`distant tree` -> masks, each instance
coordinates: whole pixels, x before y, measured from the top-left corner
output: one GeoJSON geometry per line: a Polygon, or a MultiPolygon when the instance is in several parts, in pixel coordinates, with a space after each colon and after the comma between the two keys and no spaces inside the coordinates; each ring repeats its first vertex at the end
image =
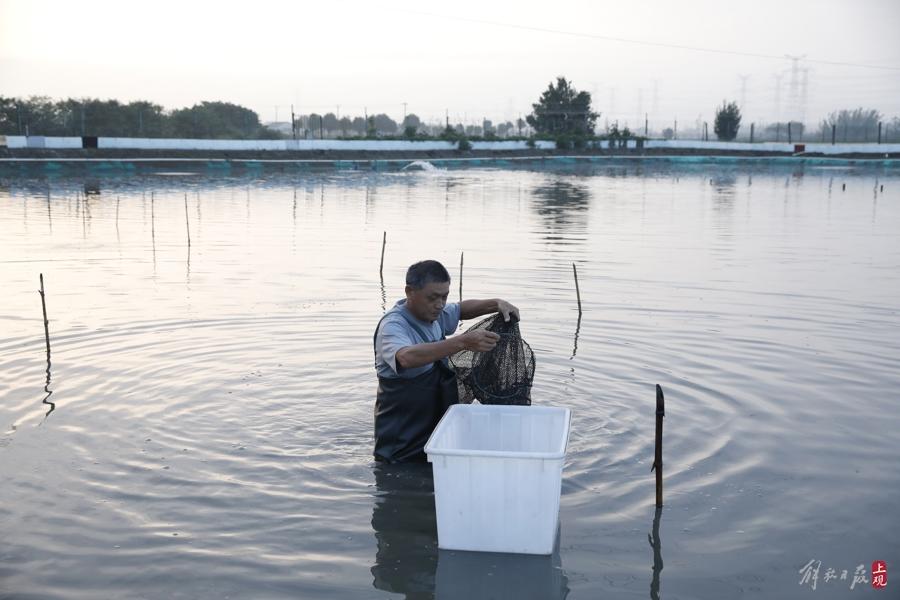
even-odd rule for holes
{"type": "Polygon", "coordinates": [[[518,135],[520,136],[522,135],[522,131],[526,124],[526,123],[523,119],[519,118],[518,118],[516,122],[516,126],[518,131],[518,135]]]}
{"type": "Polygon", "coordinates": [[[613,123],[612,127],[608,128],[607,134],[607,138],[612,141],[618,140],[622,135],[622,134],[618,128],[618,123],[613,123]]]}
{"type": "Polygon", "coordinates": [[[364,136],[366,133],[366,124],[365,120],[361,117],[355,117],[352,121],[351,127],[354,132],[355,133],[360,136],[364,136]]]}
{"type": "Polygon", "coordinates": [[[347,137],[347,131],[352,129],[352,123],[351,119],[345,116],[341,118],[338,122],[338,126],[340,130],[343,137],[347,137]]]}
{"type": "Polygon", "coordinates": [[[874,109],[866,109],[861,107],[853,110],[842,110],[833,112],[820,123],[820,131],[824,132],[830,141],[832,126],[836,126],[835,133],[838,141],[847,142],[867,142],[876,140],[878,124],[882,119],[880,112],[874,109]]]}
{"type": "Polygon", "coordinates": [[[724,99],[722,105],[716,112],[714,127],[714,131],[719,141],[731,141],[735,139],[740,128],[741,116],[740,110],[736,102],[725,103],[724,99]]]}
{"type": "Polygon", "coordinates": [[[666,127],[662,132],[664,139],[669,140],[673,139],[675,134],[673,128],[669,127],[666,127]]]}
{"type": "Polygon", "coordinates": [[[542,94],[538,102],[532,105],[533,111],[525,120],[540,134],[558,135],[563,134],[588,135],[593,134],[595,123],[599,115],[591,110],[591,93],[576,90],[565,77],[558,77],[555,85],[551,82],[548,87],[542,94]]]}
{"type": "Polygon", "coordinates": [[[406,130],[412,126],[416,132],[421,125],[421,121],[419,117],[412,113],[406,116],[403,121],[402,124],[403,129],[406,130]]]}
{"type": "Polygon", "coordinates": [[[323,125],[326,132],[333,133],[339,131],[339,125],[337,117],[334,113],[329,112],[323,116],[323,125]]]}
{"type": "Polygon", "coordinates": [[[374,123],[376,131],[381,134],[392,135],[396,133],[398,128],[398,124],[386,114],[381,113],[374,116],[374,123]]]}
{"type": "Polygon", "coordinates": [[[313,139],[318,138],[323,136],[324,123],[322,116],[312,112],[308,117],[308,128],[313,139]]]}
{"type": "Polygon", "coordinates": [[[440,139],[450,141],[455,141],[459,138],[459,134],[458,130],[448,124],[443,131],[439,135],[440,139]]]}
{"type": "Polygon", "coordinates": [[[790,137],[792,141],[796,141],[802,139],[805,128],[803,123],[796,121],[791,121],[787,122],[777,122],[766,125],[763,131],[766,139],[778,142],[783,141],[788,141],[789,137],[788,133],[790,127],[790,137]]]}
{"type": "MultiPolygon", "coordinates": [[[[192,107],[173,111],[170,120],[170,130],[180,136],[193,138],[248,139],[271,136],[271,132],[260,124],[258,114],[250,109],[230,103],[222,102],[202,102],[192,107]]],[[[99,129],[97,135],[104,135],[99,129]]]]}
{"type": "Polygon", "coordinates": [[[894,117],[891,122],[886,128],[884,141],[893,143],[900,142],[900,117],[894,117]]]}
{"type": "Polygon", "coordinates": [[[497,132],[501,137],[505,137],[513,134],[514,126],[512,122],[508,121],[502,123],[497,126],[497,132]]]}
{"type": "Polygon", "coordinates": [[[63,135],[63,128],[61,116],[57,104],[47,97],[39,96],[33,96],[23,100],[17,100],[16,104],[18,110],[17,121],[21,118],[22,126],[21,135],[63,135]]]}
{"type": "Polygon", "coordinates": [[[18,102],[16,98],[10,97],[0,96],[0,135],[19,135],[19,117],[18,102]]]}
{"type": "Polygon", "coordinates": [[[374,115],[367,117],[366,130],[366,137],[371,138],[377,137],[376,119],[374,115]]]}
{"type": "Polygon", "coordinates": [[[139,137],[161,137],[165,135],[168,119],[163,106],[146,101],[134,101],[122,107],[127,125],[127,131],[124,135],[139,137]]]}

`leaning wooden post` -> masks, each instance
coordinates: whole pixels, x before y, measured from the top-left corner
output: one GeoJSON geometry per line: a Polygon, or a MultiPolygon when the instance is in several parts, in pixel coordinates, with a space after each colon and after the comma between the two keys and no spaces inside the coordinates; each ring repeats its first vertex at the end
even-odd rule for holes
{"type": "Polygon", "coordinates": [[[383,277],[383,267],[384,255],[386,243],[386,230],[383,234],[383,242],[381,254],[381,260],[380,265],[379,272],[383,277]]]}
{"type": "Polygon", "coordinates": [[[45,336],[46,350],[49,364],[50,353],[49,334],[47,312],[46,307],[44,285],[42,272],[39,277],[40,279],[40,288],[39,293],[41,297],[45,331],[45,336]]]}
{"type": "Polygon", "coordinates": [[[656,423],[655,446],[655,456],[651,471],[656,470],[656,507],[663,507],[663,470],[662,447],[663,417],[664,419],[664,395],[661,387],[658,383],[656,386],[656,423]]]}
{"type": "Polygon", "coordinates": [[[580,317],[582,313],[582,307],[580,295],[580,291],[578,279],[577,274],[577,269],[575,264],[573,261],[572,265],[573,267],[573,271],[575,282],[577,299],[579,314],[580,317]]]}
{"type": "Polygon", "coordinates": [[[459,280],[459,299],[462,303],[462,292],[463,284],[462,286],[463,276],[464,252],[465,251],[461,251],[460,263],[459,280]]]}
{"type": "Polygon", "coordinates": [[[43,275],[40,273],[40,286],[39,293],[41,297],[43,315],[44,321],[46,351],[47,357],[46,377],[44,390],[47,394],[42,401],[42,404],[46,404],[50,407],[45,415],[45,419],[55,408],[55,403],[48,401],[53,392],[49,388],[51,376],[51,355],[49,339],[49,322],[47,316],[43,279],[43,275]]]}

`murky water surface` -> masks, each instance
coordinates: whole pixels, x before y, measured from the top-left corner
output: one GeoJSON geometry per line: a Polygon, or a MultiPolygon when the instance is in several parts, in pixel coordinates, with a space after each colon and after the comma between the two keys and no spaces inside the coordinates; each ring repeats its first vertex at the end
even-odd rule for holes
{"type": "Polygon", "coordinates": [[[861,169],[623,166],[481,169],[413,173],[327,171],[234,177],[172,172],[124,177],[3,177],[0,187],[0,598],[620,598],[851,597],[873,591],[868,580],[851,588],[857,567],[881,559],[900,569],[900,412],[900,177],[896,172],[861,169]],[[562,489],[560,549],[549,558],[438,551],[429,468],[380,469],[370,459],[373,399],[372,331],[383,310],[402,295],[405,266],[420,258],[437,258],[450,268],[457,297],[460,251],[465,251],[462,297],[504,297],[521,307],[523,334],[538,356],[533,402],[570,407],[574,416],[562,489]],[[654,524],[653,434],[656,382],[665,389],[665,508],[654,524]],[[38,277],[45,277],[51,357],[49,386],[38,277]],[[810,560],[822,561],[815,593],[801,571],[810,560]],[[571,263],[577,263],[584,311],[579,322],[571,263]],[[383,231],[387,236],[382,285],[379,264],[383,231]]]}

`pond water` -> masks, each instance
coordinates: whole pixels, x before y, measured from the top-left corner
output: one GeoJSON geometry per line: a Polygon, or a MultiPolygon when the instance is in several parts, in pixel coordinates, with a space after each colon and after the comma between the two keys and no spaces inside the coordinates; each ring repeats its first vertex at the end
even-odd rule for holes
{"type": "Polygon", "coordinates": [[[893,170],[635,164],[376,172],[320,170],[224,175],[173,171],[122,176],[2,176],[0,189],[0,598],[623,598],[844,597],[871,592],[871,562],[900,566],[900,390],[900,172],[893,170]],[[372,331],[384,309],[402,296],[405,268],[423,257],[442,260],[453,276],[451,300],[459,299],[460,252],[464,252],[462,298],[503,297],[521,308],[522,332],[538,358],[532,402],[572,409],[571,433],[562,487],[560,549],[549,558],[438,551],[429,467],[377,468],[371,457],[374,390],[372,331]],[[665,509],[655,514],[652,464],[656,383],[665,390],[665,509]],[[43,273],[50,340],[49,372],[38,286],[43,273]],[[584,315],[579,319],[572,266],[577,263],[584,315]],[[816,591],[803,568],[821,560],[816,591]],[[383,278],[378,275],[383,232],[387,233],[383,278]],[[863,564],[867,582],[852,581],[863,564]]]}

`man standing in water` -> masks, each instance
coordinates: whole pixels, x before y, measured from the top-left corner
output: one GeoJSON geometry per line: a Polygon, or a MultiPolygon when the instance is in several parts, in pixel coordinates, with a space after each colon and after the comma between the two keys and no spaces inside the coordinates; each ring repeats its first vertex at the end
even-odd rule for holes
{"type": "Polygon", "coordinates": [[[470,300],[447,304],[451,278],[442,264],[431,259],[410,265],[406,275],[405,299],[398,301],[380,320],[374,336],[375,366],[379,382],[375,410],[375,460],[391,462],[425,461],[424,446],[447,407],[458,402],[456,376],[447,363],[447,357],[462,350],[484,352],[492,350],[500,338],[496,333],[482,330],[472,331],[447,339],[457,329],[459,321],[498,312],[508,321],[511,315],[519,317],[518,308],[501,299],[470,300]]]}

